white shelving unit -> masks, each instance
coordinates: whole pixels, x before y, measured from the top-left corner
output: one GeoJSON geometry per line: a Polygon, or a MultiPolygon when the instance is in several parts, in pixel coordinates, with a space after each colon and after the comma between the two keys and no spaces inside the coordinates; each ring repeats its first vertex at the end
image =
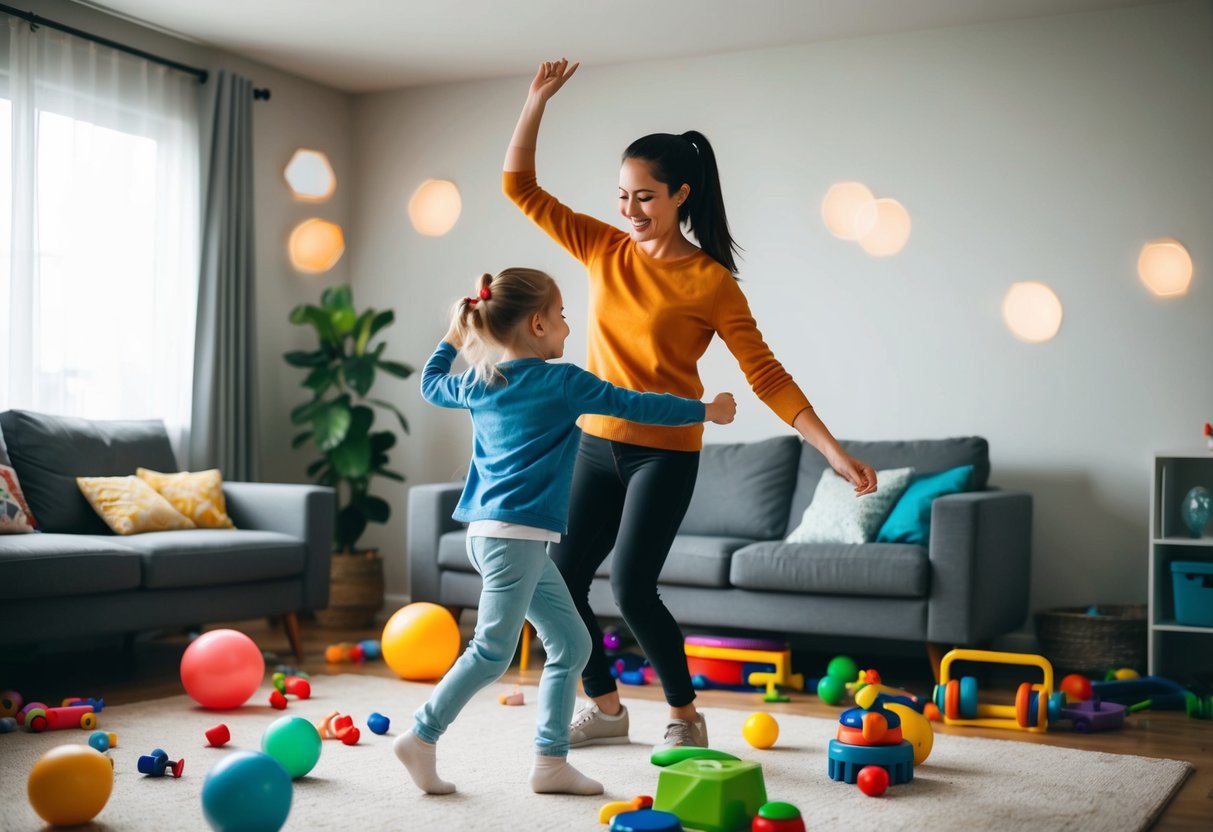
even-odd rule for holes
{"type": "Polygon", "coordinates": [[[1149,566],[1148,673],[1166,676],[1213,671],[1213,627],[1188,626],[1176,623],[1171,564],[1176,561],[1193,561],[1213,563],[1213,536],[1206,530],[1203,537],[1192,538],[1181,517],[1181,500],[1193,486],[1202,485],[1213,490],[1213,452],[1205,450],[1159,452],[1155,454],[1151,488],[1149,566]]]}

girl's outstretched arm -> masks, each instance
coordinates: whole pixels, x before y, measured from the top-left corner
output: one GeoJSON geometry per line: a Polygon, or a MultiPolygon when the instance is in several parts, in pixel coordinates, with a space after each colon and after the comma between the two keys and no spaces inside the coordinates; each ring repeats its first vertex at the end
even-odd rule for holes
{"type": "Polygon", "coordinates": [[[504,172],[535,171],[535,153],[539,128],[547,101],[552,97],[575,72],[580,63],[574,63],[570,68],[567,59],[541,64],[531,84],[528,95],[509,145],[503,168],[504,172]]]}

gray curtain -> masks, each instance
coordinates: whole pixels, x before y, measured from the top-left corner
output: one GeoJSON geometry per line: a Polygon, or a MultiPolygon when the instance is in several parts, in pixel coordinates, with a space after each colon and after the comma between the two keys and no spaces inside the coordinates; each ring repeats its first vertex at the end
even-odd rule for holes
{"type": "Polygon", "coordinates": [[[253,88],[250,80],[220,69],[205,84],[202,145],[203,219],[194,373],[193,402],[188,469],[220,468],[224,478],[233,481],[257,481],[257,415],[252,127],[253,88]]]}

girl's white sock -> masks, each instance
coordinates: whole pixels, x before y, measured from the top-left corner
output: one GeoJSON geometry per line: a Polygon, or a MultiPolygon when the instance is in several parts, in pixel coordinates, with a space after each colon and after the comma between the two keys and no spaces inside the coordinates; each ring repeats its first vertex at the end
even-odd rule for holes
{"type": "Polygon", "coordinates": [[[397,738],[393,745],[396,756],[403,763],[415,784],[425,792],[436,795],[453,793],[456,789],[455,785],[439,778],[436,769],[436,745],[425,742],[410,730],[397,738]]]}
{"type": "Polygon", "coordinates": [[[535,793],[552,793],[582,795],[596,795],[604,793],[602,784],[585,776],[567,762],[565,757],[537,755],[530,777],[530,785],[535,793]]]}

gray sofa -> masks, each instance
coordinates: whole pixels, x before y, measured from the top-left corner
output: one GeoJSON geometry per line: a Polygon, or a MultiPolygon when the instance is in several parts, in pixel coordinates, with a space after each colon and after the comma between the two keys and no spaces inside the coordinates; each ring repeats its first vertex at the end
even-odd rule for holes
{"type": "MultiPolygon", "coordinates": [[[[980,644],[1020,627],[1028,613],[1032,499],[1027,493],[989,489],[988,443],[979,437],[916,441],[842,442],[844,449],[878,469],[912,466],[920,474],[973,464],[975,492],[944,496],[933,502],[929,545],[887,544],[791,544],[782,540],[799,523],[826,465],[819,452],[791,435],[752,443],[705,446],[693,500],[660,578],[661,597],[683,627],[714,627],[806,636],[851,636],[925,643],[936,673],[941,656],[950,646],[980,644]]],[[[409,493],[408,548],[411,598],[457,608],[476,607],[481,582],[465,557],[463,526],[450,518],[463,487],[461,482],[414,486],[409,493]]],[[[611,593],[609,556],[591,587],[591,606],[599,617],[620,618],[611,593]]]]}
{"type": "Polygon", "coordinates": [[[266,616],[281,616],[293,650],[301,658],[297,614],[328,606],[334,495],[331,489],[308,485],[224,482],[225,503],[236,530],[203,529],[118,536],[111,534],[77,488],[74,477],[131,475],[140,466],[164,472],[178,471],[166,431],[159,421],[93,421],[12,410],[0,414],[0,460],[6,452],[40,530],[33,534],[0,535],[0,648],[88,636],[120,634],[266,616]]]}

